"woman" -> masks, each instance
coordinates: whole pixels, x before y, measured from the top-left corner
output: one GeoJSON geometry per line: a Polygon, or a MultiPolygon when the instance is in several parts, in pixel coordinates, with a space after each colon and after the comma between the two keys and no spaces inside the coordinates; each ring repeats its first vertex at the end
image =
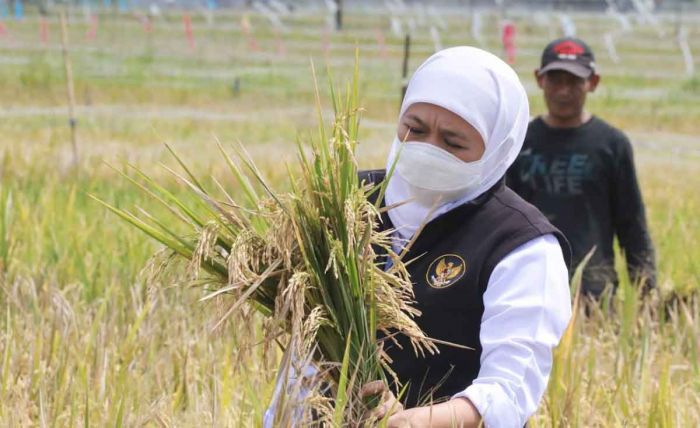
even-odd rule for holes
{"type": "MultiPolygon", "coordinates": [[[[567,267],[563,256],[569,252],[565,239],[541,213],[504,186],[504,174],[521,149],[529,118],[528,98],[515,72],[496,56],[472,47],[456,47],[437,52],[420,66],[410,81],[400,110],[398,129],[387,162],[387,169],[395,168],[386,189],[385,204],[396,207],[388,211],[389,227],[396,228],[396,247],[412,241],[404,260],[414,260],[408,267],[421,316],[416,321],[429,337],[462,346],[439,345],[439,355],[416,357],[409,343],[399,339],[400,348],[387,339],[385,349],[393,360],[392,368],[407,389],[399,404],[385,385],[373,383],[364,386],[367,394],[384,392],[384,401],[375,411],[376,417],[391,414],[388,426],[478,426],[482,420],[487,427],[522,427],[536,409],[546,387],[552,363],[552,353],[566,327],[571,314],[567,267]],[[443,403],[421,406],[423,400],[443,403]]],[[[371,180],[383,180],[383,172],[367,174],[371,180]]]]}

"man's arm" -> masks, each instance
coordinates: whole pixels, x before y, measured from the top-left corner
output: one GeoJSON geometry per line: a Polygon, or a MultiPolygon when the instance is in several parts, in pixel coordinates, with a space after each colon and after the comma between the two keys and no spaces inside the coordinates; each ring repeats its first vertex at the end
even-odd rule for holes
{"type": "Polygon", "coordinates": [[[622,135],[621,148],[617,162],[617,168],[615,172],[615,183],[613,183],[612,205],[613,209],[613,223],[618,240],[626,258],[630,279],[636,284],[642,284],[645,292],[656,286],[655,256],[653,245],[648,230],[644,205],[638,182],[634,163],[632,146],[627,138],[622,135]]]}

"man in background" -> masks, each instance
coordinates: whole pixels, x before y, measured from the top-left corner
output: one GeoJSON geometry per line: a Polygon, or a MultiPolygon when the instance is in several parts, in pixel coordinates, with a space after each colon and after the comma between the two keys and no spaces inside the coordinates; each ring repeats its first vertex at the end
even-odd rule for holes
{"type": "Polygon", "coordinates": [[[540,68],[535,71],[535,78],[544,95],[548,113],[531,120],[521,153],[506,175],[508,186],[543,212],[555,226],[561,230],[571,243],[573,254],[573,270],[592,249],[593,255],[584,271],[582,292],[598,299],[606,289],[614,291],[618,281],[614,266],[613,240],[615,235],[625,256],[631,280],[646,290],[655,287],[654,249],[648,232],[644,206],[636,175],[631,144],[622,132],[585,110],[586,95],[595,90],[600,80],[596,67],[593,53],[587,44],[577,38],[563,38],[551,42],[543,51],[540,68]]]}

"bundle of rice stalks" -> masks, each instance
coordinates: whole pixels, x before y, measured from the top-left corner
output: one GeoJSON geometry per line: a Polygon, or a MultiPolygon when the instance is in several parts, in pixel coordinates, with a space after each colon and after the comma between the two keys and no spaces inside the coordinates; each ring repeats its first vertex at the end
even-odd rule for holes
{"type": "Polygon", "coordinates": [[[323,379],[316,384],[326,384],[332,391],[324,396],[311,394],[315,418],[340,425],[357,419],[363,410],[357,396],[360,386],[371,380],[383,379],[388,362],[377,333],[383,332],[386,339],[402,333],[410,337],[415,352],[435,352],[436,348],[412,320],[419,313],[411,306],[413,297],[410,280],[400,257],[391,250],[391,231],[380,231],[380,209],[368,199],[382,200],[383,186],[359,182],[355,154],[360,117],[357,88],[358,69],[356,64],[353,81],[342,98],[337,97],[331,82],[331,97],[334,108],[334,119],[328,128],[323,123],[320,98],[316,89],[319,124],[318,136],[298,146],[299,173],[289,172],[290,192],[277,192],[271,188],[244,149],[240,146],[233,157],[219,144],[221,154],[244,198],[237,201],[215,177],[213,189],[207,189],[178,156],[173,153],[183,172],[169,171],[197,197],[189,204],[175,196],[135,167],[125,177],[165,206],[172,215],[162,219],[142,210],[135,214],[102,202],[113,212],[163,244],[167,250],[166,264],[186,264],[191,280],[208,290],[204,300],[216,297],[230,302],[221,321],[242,315],[251,307],[267,316],[265,341],[279,340],[286,350],[285,362],[313,361],[323,379]],[[176,233],[175,220],[190,231],[186,234],[176,233]]]}

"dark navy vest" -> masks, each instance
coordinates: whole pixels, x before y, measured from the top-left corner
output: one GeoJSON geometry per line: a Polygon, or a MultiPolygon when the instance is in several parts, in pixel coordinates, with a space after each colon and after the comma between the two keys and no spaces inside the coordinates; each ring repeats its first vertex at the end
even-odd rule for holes
{"type": "MultiPolygon", "coordinates": [[[[482,350],[479,338],[481,319],[484,311],[483,298],[490,276],[496,265],[514,249],[537,237],[551,233],[558,238],[568,264],[570,257],[569,245],[563,235],[534,207],[519,197],[501,181],[483,195],[434,219],[427,224],[403,260],[414,260],[407,266],[412,282],[418,309],[423,313],[415,320],[428,337],[467,346],[473,350],[467,350],[445,345],[437,345],[441,353],[434,355],[416,356],[407,337],[395,336],[402,347],[396,346],[390,339],[384,342],[385,349],[393,362],[391,366],[402,384],[409,386],[401,400],[407,408],[448,398],[469,386],[478,375],[482,350]]],[[[360,180],[377,183],[384,179],[384,171],[361,171],[360,180]]],[[[393,227],[387,215],[383,215],[383,228],[393,227]]]]}

